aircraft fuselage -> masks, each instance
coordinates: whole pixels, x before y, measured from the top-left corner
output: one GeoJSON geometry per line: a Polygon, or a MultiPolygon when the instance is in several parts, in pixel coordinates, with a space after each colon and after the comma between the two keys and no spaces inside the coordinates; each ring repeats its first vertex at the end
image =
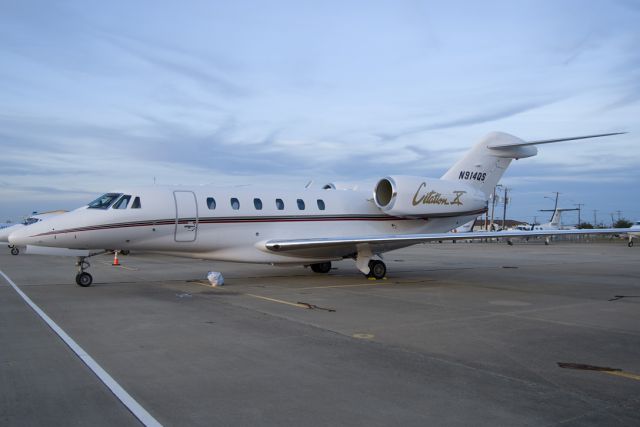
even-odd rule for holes
{"type": "Polygon", "coordinates": [[[158,252],[193,258],[260,263],[306,263],[325,259],[303,258],[271,253],[264,248],[263,243],[271,239],[292,239],[323,236],[411,234],[446,232],[476,217],[480,212],[473,212],[465,215],[415,219],[395,217],[384,213],[372,202],[370,192],[353,190],[315,190],[311,189],[275,191],[271,189],[248,187],[177,187],[141,187],[114,191],[114,202],[105,208],[82,207],[57,218],[25,228],[27,244],[75,249],[104,248],[145,252],[158,252]],[[118,201],[125,196],[130,196],[126,207],[118,206],[118,201]]]}

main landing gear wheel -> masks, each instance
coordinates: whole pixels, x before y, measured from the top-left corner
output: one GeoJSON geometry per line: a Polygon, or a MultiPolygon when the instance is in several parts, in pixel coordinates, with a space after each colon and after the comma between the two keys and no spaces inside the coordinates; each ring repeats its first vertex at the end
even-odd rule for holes
{"type": "Polygon", "coordinates": [[[634,242],[630,240],[628,243],[628,247],[632,247],[634,246],[634,242]]]}
{"type": "Polygon", "coordinates": [[[93,280],[92,277],[89,273],[85,272],[81,272],[76,275],[76,282],[79,286],[83,287],[87,287],[91,285],[93,280]]]}
{"type": "Polygon", "coordinates": [[[323,263],[311,264],[310,267],[313,272],[318,273],[328,273],[331,269],[331,262],[325,262],[323,263]]]}
{"type": "Polygon", "coordinates": [[[20,251],[19,250],[17,247],[13,247],[11,250],[11,254],[15,256],[19,254],[20,251]]]}
{"type": "Polygon", "coordinates": [[[369,265],[370,271],[367,277],[373,278],[378,280],[383,279],[386,275],[386,266],[383,261],[377,260],[370,260],[369,265]]]}

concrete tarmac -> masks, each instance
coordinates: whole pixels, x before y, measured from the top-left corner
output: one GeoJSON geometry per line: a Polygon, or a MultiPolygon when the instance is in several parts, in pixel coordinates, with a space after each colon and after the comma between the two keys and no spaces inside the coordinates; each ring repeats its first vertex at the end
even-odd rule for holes
{"type": "MultiPolygon", "coordinates": [[[[539,426],[640,425],[640,248],[628,248],[624,240],[602,243],[517,243],[513,246],[491,243],[449,243],[420,245],[386,254],[388,280],[370,281],[356,271],[353,261],[337,262],[330,274],[322,275],[300,267],[277,267],[213,262],[134,254],[121,258],[122,267],[112,267],[109,255],[91,259],[94,285],[83,289],[74,284],[75,269],[71,258],[0,254],[0,269],[162,425],[364,425],[447,426],[480,425],[539,426]],[[225,287],[208,287],[205,277],[208,270],[224,272],[225,287]],[[560,368],[558,362],[615,368],[609,371],[560,368]]],[[[0,425],[139,425],[141,424],[0,276],[0,425]]]]}

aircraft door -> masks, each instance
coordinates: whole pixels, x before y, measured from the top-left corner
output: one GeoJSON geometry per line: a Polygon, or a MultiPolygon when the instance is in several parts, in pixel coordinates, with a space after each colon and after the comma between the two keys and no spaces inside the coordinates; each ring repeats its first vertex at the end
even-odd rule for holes
{"type": "Polygon", "coordinates": [[[175,241],[178,242],[191,242],[196,241],[198,224],[198,213],[196,195],[190,191],[174,191],[174,195],[176,210],[175,241]]]}

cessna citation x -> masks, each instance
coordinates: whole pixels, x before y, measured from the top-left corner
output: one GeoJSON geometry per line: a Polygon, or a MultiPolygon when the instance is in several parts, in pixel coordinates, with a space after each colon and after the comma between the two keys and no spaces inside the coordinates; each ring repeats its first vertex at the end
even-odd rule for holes
{"type": "Polygon", "coordinates": [[[378,258],[385,252],[429,241],[503,237],[625,233],[626,229],[554,230],[450,233],[453,229],[467,223],[486,211],[489,196],[512,160],[535,156],[538,150],[534,145],[620,134],[614,133],[528,142],[507,134],[495,132],[486,136],[439,179],[411,176],[389,176],[381,178],[372,189],[338,189],[330,183],[321,189],[280,190],[276,187],[167,187],[121,188],[105,194],[86,206],[16,231],[8,237],[11,244],[86,250],[85,256],[78,257],[76,283],[87,287],[93,282],[85,258],[100,249],[125,250],[160,253],[202,259],[255,263],[308,265],[315,273],[328,273],[332,261],[351,258],[363,274],[379,279],[386,275],[386,265],[378,258]]]}

